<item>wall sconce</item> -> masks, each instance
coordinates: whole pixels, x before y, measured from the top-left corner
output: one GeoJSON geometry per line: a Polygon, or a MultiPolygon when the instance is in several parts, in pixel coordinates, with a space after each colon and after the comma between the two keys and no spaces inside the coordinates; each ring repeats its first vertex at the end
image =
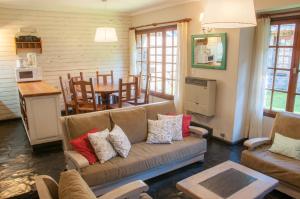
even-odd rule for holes
{"type": "Polygon", "coordinates": [[[201,29],[202,33],[207,34],[213,31],[213,28],[207,27],[202,26],[202,22],[204,17],[204,12],[200,13],[200,15],[199,20],[201,24],[201,29]]]}

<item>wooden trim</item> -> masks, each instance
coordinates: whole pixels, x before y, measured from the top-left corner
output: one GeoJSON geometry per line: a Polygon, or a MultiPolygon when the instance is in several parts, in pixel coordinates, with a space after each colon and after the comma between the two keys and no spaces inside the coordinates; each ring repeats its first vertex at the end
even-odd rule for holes
{"type": "Polygon", "coordinates": [[[162,26],[154,28],[153,28],[148,29],[136,30],[136,34],[144,34],[151,33],[159,31],[165,31],[173,29],[177,29],[177,25],[170,25],[166,26],[162,26]]]}
{"type": "Polygon", "coordinates": [[[258,18],[264,18],[268,17],[272,18],[276,18],[291,17],[295,17],[300,16],[300,10],[289,10],[288,12],[288,10],[284,12],[274,12],[258,14],[257,17],[258,18]]]}
{"type": "Polygon", "coordinates": [[[277,112],[272,111],[268,110],[264,110],[264,111],[263,115],[267,117],[275,118],[277,113],[277,112]]]}
{"type": "Polygon", "coordinates": [[[190,18],[186,18],[184,19],[176,20],[172,21],[168,21],[164,22],[155,23],[144,25],[134,27],[130,27],[129,30],[134,30],[138,29],[143,28],[154,26],[154,27],[157,26],[168,24],[171,24],[185,22],[189,22],[193,20],[190,18]]]}

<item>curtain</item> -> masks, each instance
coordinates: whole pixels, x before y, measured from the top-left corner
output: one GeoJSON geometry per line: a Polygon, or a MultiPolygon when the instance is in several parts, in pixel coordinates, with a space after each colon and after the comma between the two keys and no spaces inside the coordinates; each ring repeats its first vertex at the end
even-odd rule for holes
{"type": "Polygon", "coordinates": [[[129,33],[129,48],[130,58],[129,62],[130,60],[130,65],[129,74],[133,75],[137,75],[140,71],[141,70],[137,68],[136,59],[136,39],[135,30],[130,30],[129,33]]]}
{"type": "Polygon", "coordinates": [[[250,87],[248,109],[246,125],[246,132],[249,138],[262,137],[263,133],[263,122],[264,100],[264,93],[265,83],[267,71],[267,62],[269,41],[270,27],[270,18],[262,18],[258,19],[255,36],[255,43],[252,66],[250,81],[250,87]]]}
{"type": "Polygon", "coordinates": [[[188,66],[187,59],[187,50],[188,26],[188,22],[182,22],[177,24],[177,53],[177,68],[176,79],[175,90],[174,101],[178,113],[183,113],[184,91],[185,82],[185,78],[187,75],[188,66]]]}

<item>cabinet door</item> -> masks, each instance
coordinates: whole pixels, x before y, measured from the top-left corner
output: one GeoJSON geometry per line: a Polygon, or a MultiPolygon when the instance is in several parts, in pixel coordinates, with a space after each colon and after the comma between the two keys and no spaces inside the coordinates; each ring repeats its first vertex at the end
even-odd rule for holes
{"type": "Polygon", "coordinates": [[[27,108],[28,118],[30,129],[30,140],[33,142],[30,144],[37,144],[60,139],[59,126],[59,118],[60,114],[59,103],[59,99],[58,95],[49,95],[51,96],[32,97],[27,100],[27,108]]]}

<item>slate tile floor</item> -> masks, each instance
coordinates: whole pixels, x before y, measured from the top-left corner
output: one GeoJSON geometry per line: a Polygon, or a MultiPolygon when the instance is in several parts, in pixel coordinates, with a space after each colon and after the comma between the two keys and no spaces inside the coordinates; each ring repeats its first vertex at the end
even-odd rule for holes
{"type": "MultiPolygon", "coordinates": [[[[21,120],[12,120],[10,121],[0,122],[0,199],[5,198],[11,198],[18,199],[29,198],[38,199],[37,193],[34,190],[34,183],[33,176],[40,174],[49,175],[58,180],[60,172],[64,170],[64,158],[62,150],[53,150],[36,153],[38,152],[33,152],[25,133],[21,120]]],[[[233,161],[239,162],[242,149],[244,148],[240,145],[231,146],[215,139],[208,140],[208,152],[206,153],[204,163],[196,163],[180,169],[146,181],[146,182],[150,187],[149,194],[155,199],[184,199],[188,198],[187,196],[177,190],[175,186],[178,181],[197,173],[203,170],[214,166],[229,159],[233,161]]],[[[265,198],[269,199],[288,199],[289,197],[277,191],[274,191],[265,198]]]]}

